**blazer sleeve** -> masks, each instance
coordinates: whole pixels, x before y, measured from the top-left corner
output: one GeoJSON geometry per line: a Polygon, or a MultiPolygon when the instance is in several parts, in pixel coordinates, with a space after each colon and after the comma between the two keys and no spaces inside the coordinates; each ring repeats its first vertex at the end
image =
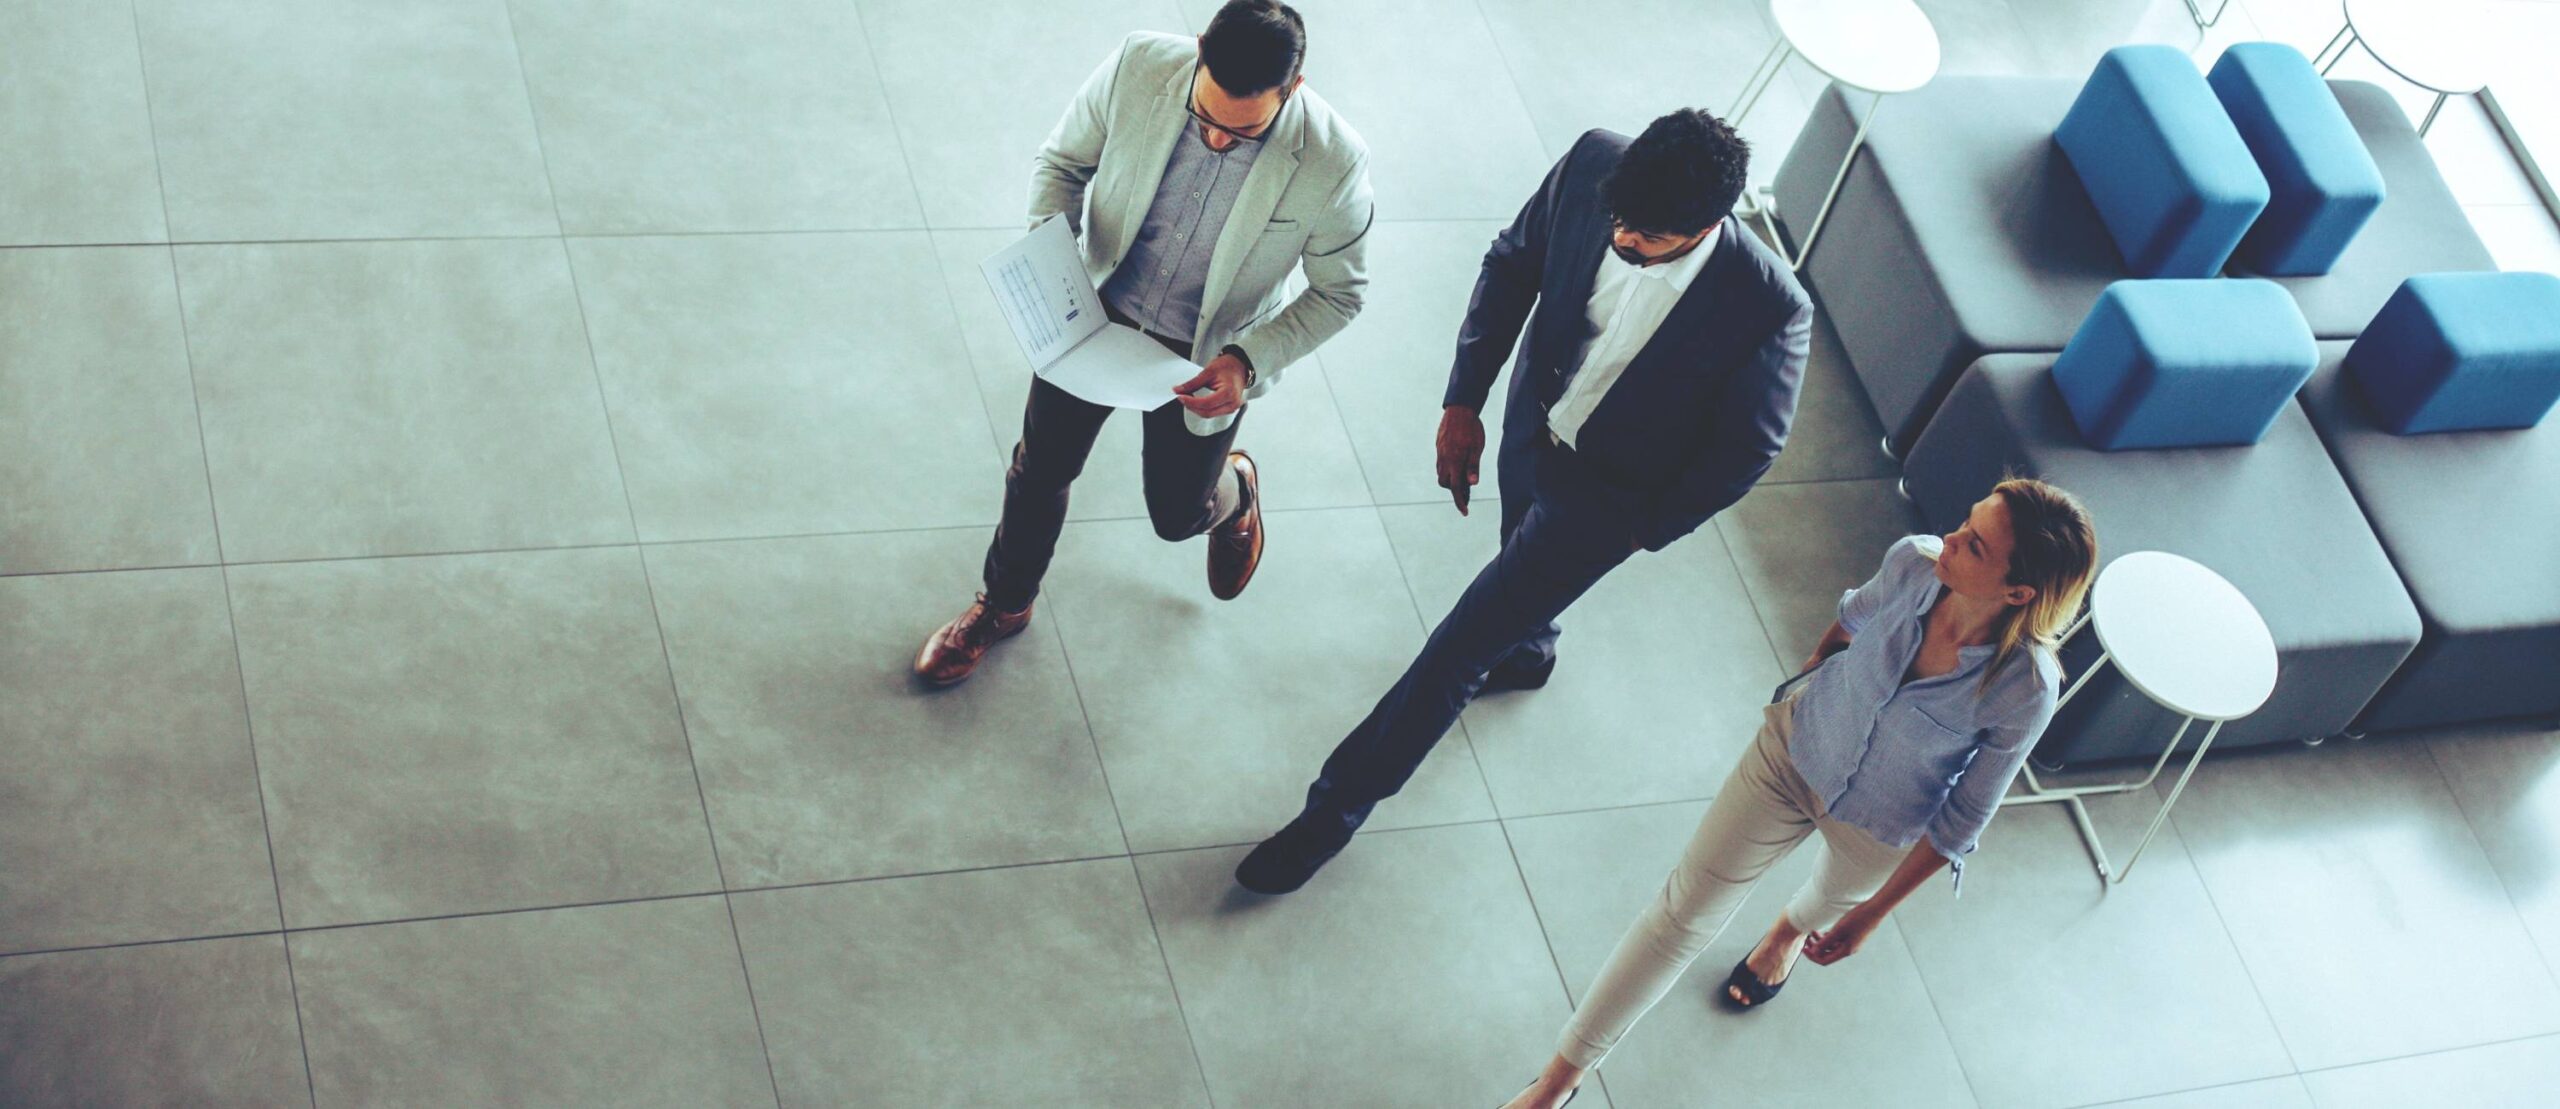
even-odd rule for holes
{"type": "Polygon", "coordinates": [[[1455,358],[1442,404],[1482,410],[1539,295],[1550,235],[1561,199],[1563,179],[1581,144],[1577,146],[1554,165],[1536,193],[1529,198],[1510,225],[1497,234],[1484,257],[1458,337],[1455,358]]]}
{"type": "Polygon", "coordinates": [[[1329,194],[1324,213],[1306,239],[1299,258],[1307,286],[1268,320],[1239,332],[1233,340],[1254,367],[1256,382],[1247,399],[1261,396],[1278,378],[1282,370],[1341,331],[1361,311],[1368,281],[1364,257],[1375,212],[1365,150],[1352,158],[1348,169],[1329,194]]]}
{"type": "Polygon", "coordinates": [[[1130,41],[1125,41],[1088,76],[1034,157],[1027,224],[1035,228],[1051,215],[1065,214],[1071,230],[1082,233],[1083,194],[1099,163],[1109,130],[1109,107],[1119,71],[1128,56],[1130,41]]]}
{"type": "Polygon", "coordinates": [[[1779,329],[1757,347],[1749,359],[1730,374],[1706,432],[1704,448],[1638,525],[1636,538],[1646,550],[1660,551],[1742,497],[1767,471],[1787,439],[1798,400],[1803,369],[1808,356],[1813,307],[1809,302],[1800,304],[1779,329]]]}

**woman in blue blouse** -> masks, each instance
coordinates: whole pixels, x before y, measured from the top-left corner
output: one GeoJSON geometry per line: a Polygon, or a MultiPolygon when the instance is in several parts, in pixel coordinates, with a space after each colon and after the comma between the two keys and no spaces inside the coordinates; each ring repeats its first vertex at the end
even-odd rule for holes
{"type": "Polygon", "coordinates": [[[2061,676],[2055,653],[2097,566],[2096,540],[2087,512],[2070,494],[2035,480],[2009,480],[1971,507],[1965,524],[1948,536],[1909,536],[1891,546],[1872,580],[1842,596],[1837,617],[1798,677],[1783,685],[1752,745],[1717,795],[1661,893],[1625,935],[1569,1022],[1556,1058],[1506,1109],[1553,1109],[1571,1099],[1583,1077],[1725,927],[1759,877],[1810,835],[1820,834],[1825,852],[1817,870],[1722,988],[1727,1003],[1748,1008],[1775,997],[1799,953],[1825,965],[1855,953],[1896,905],[1943,867],[1953,866],[1960,891],[1962,864],[2054,711],[2061,676]]]}

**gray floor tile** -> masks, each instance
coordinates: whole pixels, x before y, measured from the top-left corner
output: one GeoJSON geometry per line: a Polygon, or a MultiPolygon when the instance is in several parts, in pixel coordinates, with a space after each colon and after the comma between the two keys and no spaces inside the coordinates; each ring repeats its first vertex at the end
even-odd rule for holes
{"type": "MultiPolygon", "coordinates": [[[[1982,1104],[1988,1107],[2080,1105],[2290,1074],[2294,1065],[2175,830],[2163,828],[2125,884],[2104,887],[2066,812],[2056,804],[2010,807],[1999,814],[1968,865],[1962,898],[1951,897],[1943,881],[1918,892],[1898,912],[1901,928],[1982,1104]]],[[[2129,856],[2160,800],[2147,792],[2092,799],[2090,811],[2119,866],[2129,856]]]]}
{"type": "MultiPolygon", "coordinates": [[[[2258,38],[2243,6],[2236,4],[2212,30],[2199,30],[2185,0],[2012,0],[2009,6],[2027,40],[2034,44],[2038,63],[2047,74],[2085,77],[2108,50],[2126,44],[2165,44],[2192,51],[2199,66],[2208,69],[2228,42],[2258,38]]],[[[2198,0],[2210,13],[2220,0],[2198,0]]]]}
{"type": "Polygon", "coordinates": [[[717,896],[298,933],[291,940],[318,1105],[486,1105],[747,1106],[771,1104],[774,1096],[728,914],[717,896]]]}
{"type": "Polygon", "coordinates": [[[2287,1076],[2119,1102],[2108,1103],[2111,1109],[2313,1109],[2314,1103],[2300,1077],[2287,1076]]]}
{"type": "MultiPolygon", "coordinates": [[[[1546,149],[1561,156],[1583,132],[1601,126],[1632,137],[1655,118],[1677,108],[1696,107],[1730,120],[1748,80],[1778,36],[1762,5],[1745,0],[1618,0],[1565,6],[1533,0],[1482,0],[1482,10],[1546,149]],[[1630,28],[1646,28],[1646,35],[1684,44],[1680,66],[1623,65],[1630,28]]],[[[1751,149],[1751,181],[1769,184],[1811,109],[1811,101],[1793,78],[1774,81],[1740,128],[1751,149]]]]}
{"type": "Polygon", "coordinates": [[[1915,510],[1896,491],[1892,480],[1760,486],[1717,519],[1782,665],[1793,674],[1836,617],[1839,594],[1864,582],[1873,574],[1885,550],[1899,537],[1922,530],[1915,510]]]}
{"type": "Polygon", "coordinates": [[[1141,875],[1216,1103],[1229,1109],[1269,1106],[1493,1106],[1511,1096],[1549,1057],[1568,1008],[1501,830],[1491,823],[1363,836],[1306,889],[1285,898],[1261,899],[1235,889],[1229,874],[1244,852],[1224,849],[1141,857],[1141,875]]]}
{"type": "Polygon", "coordinates": [[[1942,75],[2041,75],[2046,66],[2009,0],[1920,0],[1920,5],[1931,20],[1940,45],[1941,61],[1938,72],[1942,75]]]}
{"type": "Polygon", "coordinates": [[[2173,818],[2298,1067],[2309,1070],[2560,1031],[2560,994],[2550,974],[2519,973],[2539,963],[2523,925],[2424,745],[2378,741],[2215,761],[2196,775],[2173,818]]]}
{"type": "Polygon", "coordinates": [[[0,579],[1,755],[11,767],[0,787],[0,891],[0,951],[115,943],[273,929],[280,925],[220,570],[196,569],[0,579]]]}
{"type": "Polygon", "coordinates": [[[2560,730],[2521,723],[2501,723],[2449,729],[2425,738],[2467,820],[2550,967],[2560,968],[2560,730]]]}
{"type": "MultiPolygon", "coordinates": [[[[1765,875],[1730,924],[1675,987],[1618,1045],[1602,1069],[1613,1103],[1623,1109],[1707,1104],[1971,1106],[1966,1080],[1903,941],[1891,925],[1879,930],[1857,955],[1826,968],[1800,961],[1788,990],[1768,1012],[1734,1014],[1718,1004],[1722,982],[1732,965],[1744,958],[1813,870],[1819,846],[1810,842],[1765,875]]],[[[1551,946],[1577,999],[1582,997],[1628,927],[1655,898],[1705,812],[1704,804],[1678,804],[1508,821],[1510,836],[1551,946]]]]}
{"type": "Polygon", "coordinates": [[[136,4],[171,236],[180,241],[557,234],[558,226],[504,0],[415,0],[355,7],[319,0],[144,0],[136,4]]]}
{"type": "Polygon", "coordinates": [[[307,1104],[309,1094],[283,942],[273,935],[0,958],[0,1060],[0,1103],[16,1106],[271,1106],[307,1104]]]}
{"type": "Polygon", "coordinates": [[[300,927],[691,892],[718,888],[709,842],[636,549],[623,548],[236,567],[231,572],[235,615],[288,924],[300,927]]]}
{"type": "MultiPolygon", "coordinates": [[[[1547,688],[1481,697],[1465,714],[1465,726],[1500,811],[1507,816],[1710,796],[1755,733],[1771,689],[1784,677],[1769,656],[1758,618],[1720,538],[1708,527],[1658,553],[1639,555],[1612,572],[1565,614],[1556,672],[1547,688]]],[[[1436,625],[1497,550],[1498,523],[1492,510],[1462,518],[1446,505],[1411,505],[1380,510],[1425,619],[1436,625]]]]}
{"type": "MultiPolygon", "coordinates": [[[[1362,314],[1320,354],[1372,494],[1379,504],[1449,502],[1449,493],[1437,487],[1435,443],[1457,335],[1485,253],[1503,222],[1436,221],[1380,224],[1373,228],[1368,256],[1371,280],[1362,314]]],[[[1509,380],[1507,364],[1481,416],[1489,439],[1473,501],[1488,513],[1498,513],[1495,461],[1509,380]]]]}
{"type": "Polygon", "coordinates": [[[922,216],[854,6],[813,0],[737,7],[663,1],[640,6],[585,0],[515,0],[512,11],[563,226],[569,233],[894,228],[922,227],[922,216]]]}
{"type": "Polygon", "coordinates": [[[929,693],[913,681],[910,664],[925,637],[968,604],[989,532],[967,529],[852,537],[679,545],[648,550],[648,564],[728,884],[735,888],[1119,854],[1124,848],[1111,800],[1055,632],[1045,619],[994,652],[976,678],[954,689],[929,693]]]}
{"type": "Polygon", "coordinates": [[[2540,204],[2540,197],[2477,97],[2449,99],[2425,140],[2430,154],[2458,201],[2466,205],[2540,204]]]}
{"type": "Polygon", "coordinates": [[[1038,148],[1085,80],[1133,31],[1191,34],[1173,0],[992,0],[960,6],[939,0],[862,0],[859,7],[929,226],[937,228],[1020,228],[1026,226],[1031,168],[1038,148]]]}
{"type": "Polygon", "coordinates": [[[169,254],[164,248],[97,248],[0,252],[0,384],[10,433],[0,437],[0,486],[10,493],[0,512],[0,574],[211,563],[218,552],[194,397],[169,254]]]}
{"type": "Polygon", "coordinates": [[[2473,227],[2503,270],[2560,273],[2560,225],[2548,209],[2533,205],[2472,206],[2464,209],[2473,227]]]}
{"type": "Polygon", "coordinates": [[[1828,317],[1817,312],[1794,420],[1786,444],[1761,483],[1765,484],[1900,477],[1897,465],[1879,448],[1885,432],[1828,317]]]}
{"type": "Polygon", "coordinates": [[[986,417],[941,289],[931,280],[932,249],[921,231],[859,234],[577,239],[570,246],[640,535],[646,541],[741,537],[994,523],[1000,498],[1000,467],[987,453],[986,417]]]}
{"type": "Polygon", "coordinates": [[[9,73],[9,96],[0,99],[0,147],[10,154],[0,165],[0,245],[157,242],[166,239],[166,225],[133,15],[129,7],[106,4],[15,4],[0,40],[0,72],[9,73]]]}
{"type": "Polygon", "coordinates": [[[2466,1109],[2528,1109],[2549,1104],[2555,1089],[2560,1089],[2560,1037],[2547,1037],[2304,1074],[2303,1079],[2320,1109],[2382,1109],[2418,1105],[2462,1106],[2466,1109]]]}
{"type": "MultiPolygon", "coordinates": [[[[1422,630],[1392,550],[1372,509],[1274,513],[1267,517],[1267,549],[1251,588],[1234,602],[1217,602],[1206,592],[1204,543],[1165,544],[1141,521],[1070,524],[1046,586],[1042,610],[1059,628],[1132,845],[1140,851],[1256,841],[1293,817],[1324,758],[1404,669],[1421,645],[1422,630]]],[[[1371,826],[1387,828],[1490,818],[1494,813],[1462,732],[1454,728],[1399,795],[1378,808],[1371,826]]]]}
{"type": "Polygon", "coordinates": [[[962,1106],[1207,1106],[1206,1095],[1133,869],[1125,858],[737,895],[738,929],[757,991],[757,1002],[785,1103],[962,1106]]]}
{"type": "Polygon", "coordinates": [[[181,247],[178,267],[224,550],[234,562],[630,541],[631,523],[564,253],[558,242],[531,240],[181,247]]]}
{"type": "MultiPolygon", "coordinates": [[[[1253,403],[1240,424],[1235,446],[1252,453],[1260,469],[1267,505],[1279,510],[1369,505],[1371,499],[1320,354],[1284,368],[1265,397],[1253,403]]],[[[1008,463],[1018,437],[1033,375],[978,268],[979,261],[1020,237],[1011,230],[934,232],[933,238],[993,427],[999,465],[1008,463]]],[[[1147,515],[1139,464],[1143,442],[1140,414],[1122,411],[1107,421],[1070,501],[1070,520],[1135,518],[1147,515]]]]}
{"type": "MultiPolygon", "coordinates": [[[[1295,4],[1307,25],[1306,82],[1333,106],[1369,146],[1377,215],[1380,220],[1439,219],[1511,219],[1564,148],[1543,147],[1517,86],[1507,78],[1506,60],[1473,0],[1410,0],[1392,5],[1350,0],[1304,0],[1295,4]]],[[[1181,0],[1190,26],[1203,28],[1219,7],[1217,0],[1181,0]]]]}

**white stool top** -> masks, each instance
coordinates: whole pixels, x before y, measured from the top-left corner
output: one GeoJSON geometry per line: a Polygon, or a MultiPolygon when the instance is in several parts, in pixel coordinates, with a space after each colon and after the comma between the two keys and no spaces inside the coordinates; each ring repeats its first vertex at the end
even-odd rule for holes
{"type": "Polygon", "coordinates": [[[2485,86],[2504,47],[2486,0],[2346,0],[2344,7],[2347,24],[2377,60],[2401,78],[2432,91],[2456,95],[2474,94],[2485,86]]]}
{"type": "Polygon", "coordinates": [[[2254,605],[2222,576],[2190,559],[2160,551],[2137,551],[2117,558],[2101,571],[2091,593],[2091,621],[2102,645],[2126,679],[2148,696],[2176,712],[2206,721],[2228,721],[2254,712],[2271,695],[2277,676],[2277,657],[2271,635],[2254,605]]]}
{"type": "Polygon", "coordinates": [[[1770,10],[1780,32],[1797,54],[1828,76],[1846,85],[1878,94],[1908,92],[1928,84],[1940,65],[1940,43],[1933,26],[1914,0],[1770,0],[1770,10]]]}

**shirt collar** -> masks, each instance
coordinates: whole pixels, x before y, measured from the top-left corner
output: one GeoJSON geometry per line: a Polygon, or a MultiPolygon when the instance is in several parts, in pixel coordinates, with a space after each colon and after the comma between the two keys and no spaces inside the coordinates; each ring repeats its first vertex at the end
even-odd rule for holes
{"type": "Polygon", "coordinates": [[[1638,277],[1665,282],[1675,294],[1684,294],[1702,270],[1705,260],[1719,244],[1724,225],[1720,223],[1711,229],[1698,246],[1678,259],[1661,265],[1643,266],[1625,262],[1612,250],[1604,251],[1604,257],[1615,261],[1638,277]]]}

